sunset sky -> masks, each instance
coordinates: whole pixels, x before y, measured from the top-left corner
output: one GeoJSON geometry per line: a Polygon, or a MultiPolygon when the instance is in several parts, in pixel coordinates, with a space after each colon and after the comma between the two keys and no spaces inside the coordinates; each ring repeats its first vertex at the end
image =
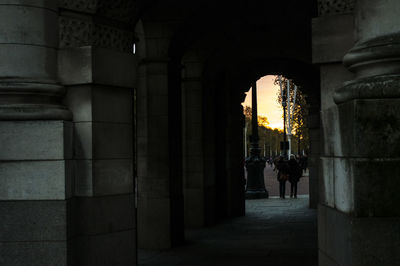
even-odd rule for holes
{"type": "MultiPolygon", "coordinates": [[[[274,76],[269,75],[261,78],[257,82],[258,111],[258,115],[267,117],[269,123],[268,127],[274,128],[283,129],[282,106],[277,103],[277,95],[280,90],[278,85],[273,85],[274,76]]],[[[251,89],[250,89],[242,106],[251,106],[251,89]]]]}

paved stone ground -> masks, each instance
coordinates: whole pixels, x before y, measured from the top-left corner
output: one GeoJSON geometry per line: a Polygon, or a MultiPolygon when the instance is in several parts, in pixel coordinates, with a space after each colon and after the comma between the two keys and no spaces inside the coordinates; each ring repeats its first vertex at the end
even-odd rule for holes
{"type": "Polygon", "coordinates": [[[317,266],[317,236],[316,211],[308,208],[308,196],[302,196],[297,199],[276,199],[246,200],[246,216],[233,219],[212,227],[186,231],[187,244],[167,251],[149,251],[139,250],[139,265],[144,266],[162,265],[167,266],[171,265],[182,266],[202,265],[211,266],[290,266],[317,266]]]}

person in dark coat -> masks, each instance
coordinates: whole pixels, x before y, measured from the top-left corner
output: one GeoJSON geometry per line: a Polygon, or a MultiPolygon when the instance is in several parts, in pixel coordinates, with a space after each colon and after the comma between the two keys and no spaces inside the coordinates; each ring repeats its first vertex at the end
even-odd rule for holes
{"type": "Polygon", "coordinates": [[[278,171],[277,178],[278,182],[279,180],[280,188],[280,198],[285,198],[285,193],[286,181],[288,180],[289,176],[289,166],[286,160],[284,160],[283,156],[281,156],[276,164],[276,167],[278,171]]]}
{"type": "Polygon", "coordinates": [[[289,165],[289,181],[291,185],[291,190],[290,195],[291,199],[292,197],[297,198],[297,184],[302,176],[302,169],[295,157],[295,155],[291,155],[290,158],[288,165],[289,165]]]}
{"type": "Polygon", "coordinates": [[[308,167],[307,164],[307,155],[304,155],[300,157],[300,161],[299,162],[301,167],[303,171],[306,171],[308,167]]]}

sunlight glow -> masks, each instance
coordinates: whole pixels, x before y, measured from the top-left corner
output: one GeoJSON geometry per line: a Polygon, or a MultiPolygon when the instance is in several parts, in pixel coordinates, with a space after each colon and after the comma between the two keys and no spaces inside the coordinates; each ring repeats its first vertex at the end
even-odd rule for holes
{"type": "MultiPolygon", "coordinates": [[[[273,83],[275,76],[269,75],[261,78],[257,81],[257,85],[258,109],[258,116],[266,116],[269,123],[267,126],[274,129],[283,129],[283,120],[282,116],[283,114],[282,107],[277,101],[278,93],[280,92],[279,85],[274,85],[273,83]]],[[[245,101],[241,104],[244,106],[251,106],[251,88],[247,94],[245,101]]]]}

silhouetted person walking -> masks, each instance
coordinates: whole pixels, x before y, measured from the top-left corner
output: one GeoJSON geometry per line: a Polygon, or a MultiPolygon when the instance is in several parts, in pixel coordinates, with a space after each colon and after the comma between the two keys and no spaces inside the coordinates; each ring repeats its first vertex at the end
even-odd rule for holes
{"type": "Polygon", "coordinates": [[[291,190],[290,195],[291,199],[292,197],[297,198],[297,184],[302,175],[302,168],[296,160],[295,155],[291,155],[290,158],[288,165],[289,165],[289,181],[291,185],[291,190]]]}
{"type": "Polygon", "coordinates": [[[307,155],[304,155],[300,157],[299,163],[303,171],[306,171],[308,167],[307,163],[308,159],[307,155]]]}
{"type": "Polygon", "coordinates": [[[280,186],[280,198],[285,198],[285,193],[286,181],[288,180],[289,176],[289,166],[287,162],[287,160],[286,162],[282,156],[281,156],[278,161],[276,167],[278,171],[277,178],[279,182],[280,186]]]}

